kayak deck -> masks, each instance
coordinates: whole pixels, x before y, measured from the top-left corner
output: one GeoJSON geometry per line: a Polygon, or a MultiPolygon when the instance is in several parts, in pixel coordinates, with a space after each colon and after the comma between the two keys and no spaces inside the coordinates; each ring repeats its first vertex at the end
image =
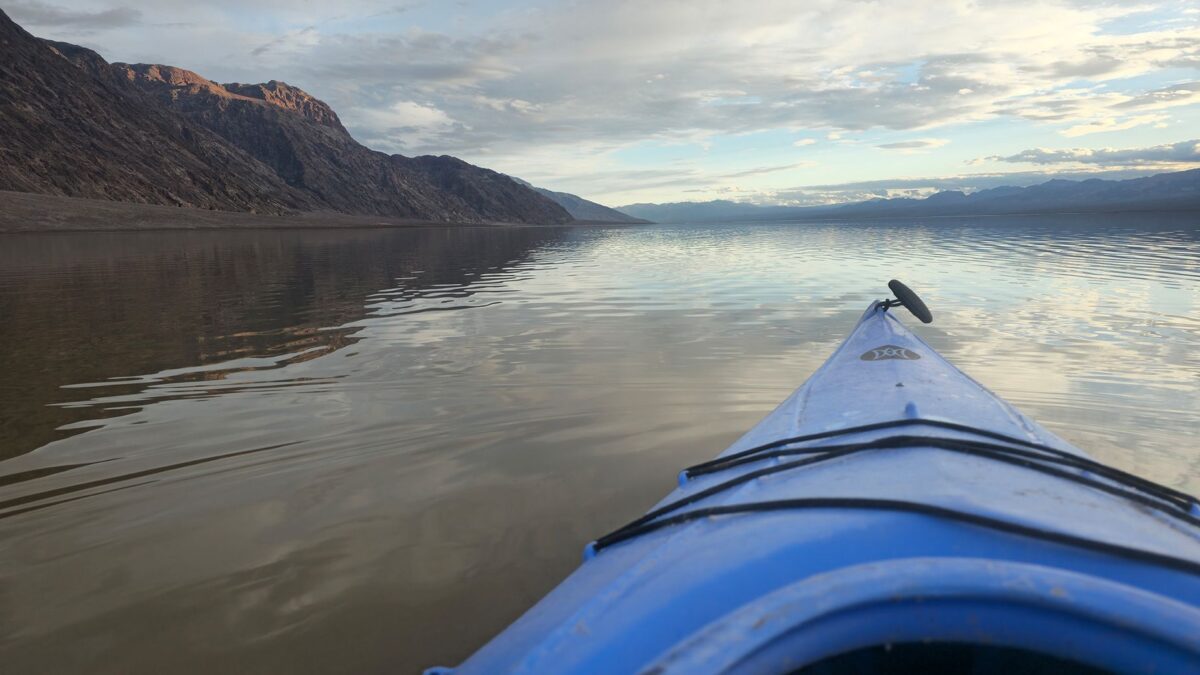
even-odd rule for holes
{"type": "Polygon", "coordinates": [[[719,457],[681,473],[679,486],[643,518],[589,545],[585,563],[549,595],[454,672],[782,672],[855,650],[885,644],[935,641],[1012,647],[1124,671],[1200,672],[1200,531],[1194,503],[1185,495],[1098,465],[951,365],[891,314],[884,303],[872,303],[846,341],[806,383],[719,457]]]}

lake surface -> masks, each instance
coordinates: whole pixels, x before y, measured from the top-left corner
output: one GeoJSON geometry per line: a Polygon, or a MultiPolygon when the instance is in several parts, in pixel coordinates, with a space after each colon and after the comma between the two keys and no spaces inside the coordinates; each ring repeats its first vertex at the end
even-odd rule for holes
{"type": "Polygon", "coordinates": [[[946,357],[1050,428],[1103,461],[1196,494],[1200,486],[1200,215],[944,220],[905,223],[700,225],[609,228],[475,228],[312,232],[275,231],[14,235],[0,237],[0,660],[5,672],[413,672],[421,666],[456,663],[532,604],[577,564],[584,543],[638,515],[672,488],[679,467],[711,458],[768,412],[824,360],[893,276],[918,289],[936,314],[935,324],[915,329],[946,357]]]}

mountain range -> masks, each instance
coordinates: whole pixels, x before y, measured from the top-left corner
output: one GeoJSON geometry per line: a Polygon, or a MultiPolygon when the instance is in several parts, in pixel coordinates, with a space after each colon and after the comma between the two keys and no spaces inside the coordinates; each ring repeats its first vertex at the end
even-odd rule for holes
{"type": "Polygon", "coordinates": [[[571,195],[562,195],[568,204],[505,175],[447,156],[404,157],[371,150],[355,141],[329,106],[298,88],[273,80],[263,84],[218,83],[186,70],[165,65],[109,63],[96,52],[73,44],[41,40],[29,34],[0,11],[0,174],[0,190],[259,214],[330,212],[436,222],[561,224],[577,220],[570,211],[580,204],[606,209],[571,195]]]}
{"type": "Polygon", "coordinates": [[[959,191],[942,191],[923,199],[901,198],[872,200],[839,205],[799,207],[787,206],[766,206],[725,200],[655,204],[635,204],[619,207],[623,213],[657,222],[700,222],[720,220],[762,221],[767,220],[823,220],[906,217],[994,215],[1010,215],[1044,213],[1087,213],[1133,211],[1181,211],[1200,210],[1200,168],[1125,180],[1090,179],[1079,181],[1056,179],[1026,187],[1006,186],[977,191],[969,194],[959,191]]]}

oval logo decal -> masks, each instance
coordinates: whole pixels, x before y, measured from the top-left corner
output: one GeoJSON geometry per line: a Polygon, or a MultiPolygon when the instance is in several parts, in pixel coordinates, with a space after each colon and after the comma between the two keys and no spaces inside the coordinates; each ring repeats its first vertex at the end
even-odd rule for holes
{"type": "Polygon", "coordinates": [[[916,360],[922,358],[918,353],[903,347],[892,345],[885,345],[869,350],[861,355],[860,359],[866,361],[895,360],[916,360]]]}

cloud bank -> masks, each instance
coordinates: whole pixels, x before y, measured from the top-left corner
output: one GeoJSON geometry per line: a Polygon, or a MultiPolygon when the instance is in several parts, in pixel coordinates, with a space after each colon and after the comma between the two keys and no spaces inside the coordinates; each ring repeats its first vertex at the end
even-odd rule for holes
{"type": "Polygon", "coordinates": [[[1040,165],[1087,164],[1114,167],[1166,166],[1167,170],[1189,168],[1187,164],[1200,163],[1200,138],[1176,143],[1140,148],[1117,149],[1109,148],[1094,149],[1086,148],[1055,149],[1038,148],[1028,149],[1012,155],[987,157],[988,160],[1012,163],[1027,163],[1040,165]]]}

